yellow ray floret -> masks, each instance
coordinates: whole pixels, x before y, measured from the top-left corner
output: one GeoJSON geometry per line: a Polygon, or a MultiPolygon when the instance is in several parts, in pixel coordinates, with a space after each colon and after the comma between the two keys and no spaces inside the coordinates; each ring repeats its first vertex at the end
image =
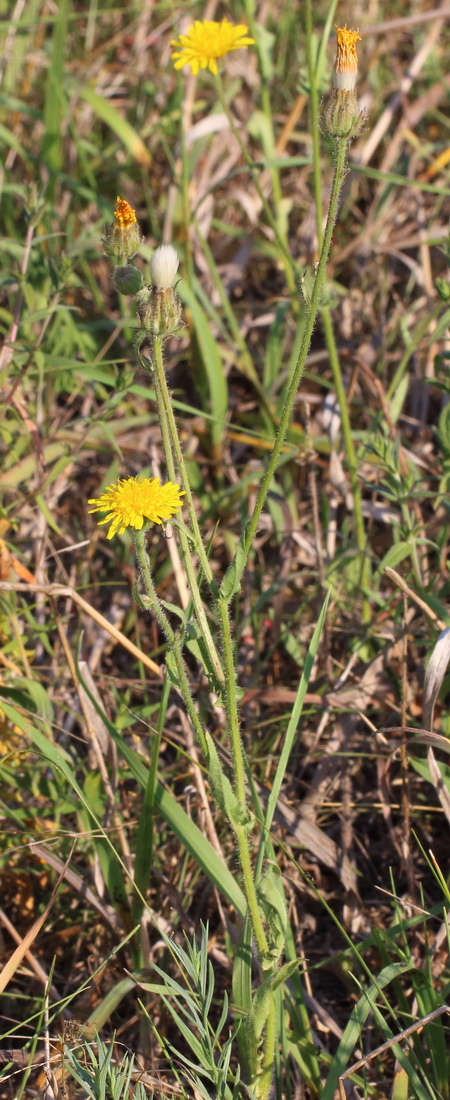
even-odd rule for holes
{"type": "Polygon", "coordinates": [[[356,46],[356,41],[362,41],[361,36],[357,30],[348,29],[346,24],[341,28],[335,25],[337,36],[337,52],[335,68],[339,71],[357,70],[358,64],[356,46]]]}
{"type": "Polygon", "coordinates": [[[248,29],[246,25],[234,25],[225,18],[220,22],[207,20],[194,22],[184,35],[180,35],[178,39],[170,43],[176,48],[172,55],[175,69],[180,69],[186,65],[190,65],[192,73],[197,74],[200,69],[208,69],[214,74],[218,73],[217,61],[232,51],[254,44],[254,40],[248,36],[248,29]]]}
{"type": "Polygon", "coordinates": [[[181,508],[183,492],[177,484],[170,482],[161,485],[159,478],[131,478],[121,479],[107,487],[101,497],[90,499],[87,503],[95,505],[89,512],[107,512],[106,517],[97,521],[100,525],[112,522],[106,537],[111,540],[117,531],[122,535],[128,526],[140,531],[146,521],[159,524],[170,519],[181,508]]]}
{"type": "Polygon", "coordinates": [[[118,225],[122,228],[132,225],[138,221],[134,210],[126,200],[117,197],[116,206],[114,217],[118,225]]]}

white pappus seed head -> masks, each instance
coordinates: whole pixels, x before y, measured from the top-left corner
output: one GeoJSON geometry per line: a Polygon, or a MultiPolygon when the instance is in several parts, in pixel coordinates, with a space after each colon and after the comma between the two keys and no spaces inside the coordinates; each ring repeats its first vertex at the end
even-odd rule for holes
{"type": "Polygon", "coordinates": [[[173,287],[179,264],[179,259],[175,250],[171,244],[159,246],[152,256],[150,262],[150,270],[152,282],[155,288],[160,291],[163,291],[173,287]]]}

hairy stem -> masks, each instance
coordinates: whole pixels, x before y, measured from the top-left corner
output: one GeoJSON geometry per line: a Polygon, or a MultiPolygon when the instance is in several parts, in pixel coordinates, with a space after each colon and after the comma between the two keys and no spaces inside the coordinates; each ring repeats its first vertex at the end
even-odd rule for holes
{"type": "MultiPolygon", "coordinates": [[[[330,311],[328,305],[322,305],[321,313],[324,332],[334,384],[340,409],[343,439],[353,497],[356,540],[360,558],[361,574],[363,620],[368,621],[370,610],[366,593],[369,579],[370,563],[367,556],[366,537],[362,509],[362,503],[357,464],[351,428],[349,412],[330,311]]],[[[307,57],[310,91],[310,109],[313,161],[313,171],[317,234],[320,249],[322,242],[322,227],[323,215],[320,149],[319,104],[317,88],[315,62],[313,49],[312,14],[312,0],[305,0],[307,57]]]]}
{"type": "MultiPolygon", "coordinates": [[[[210,571],[209,563],[205,553],[193,504],[190,488],[170,399],[163,362],[162,337],[158,336],[154,338],[154,381],[166,464],[170,480],[177,481],[174,454],[177,454],[177,463],[182,484],[185,491],[191,523],[195,533],[194,524],[192,524],[192,513],[194,513],[198,536],[195,541],[196,548],[203,565],[199,542],[210,571]],[[178,451],[181,456],[181,464],[179,460],[178,451]]],[[[180,534],[180,541],[194,608],[204,637],[215,673],[220,684],[225,680],[221,662],[213,639],[204,607],[196,576],[187,536],[181,524],[177,527],[180,534]]]]}
{"type": "Polygon", "coordinates": [[[161,399],[161,405],[167,424],[176,464],[185,494],[189,518],[195,542],[195,546],[205,578],[214,590],[215,584],[211,566],[207,556],[201,535],[179,437],[173,410],[164,367],[162,349],[163,337],[155,336],[154,341],[155,370],[158,377],[159,391],[161,399]]]}
{"type": "Polygon", "coordinates": [[[134,538],[135,550],[140,572],[146,595],[144,598],[137,593],[137,600],[145,610],[151,611],[154,615],[167,640],[170,650],[173,655],[177,672],[179,689],[206,760],[208,759],[208,753],[205,735],[192,698],[190,687],[182,655],[181,645],[177,636],[173,630],[157,596],[152,577],[148,555],[145,544],[146,536],[145,530],[134,532],[134,538]]]}

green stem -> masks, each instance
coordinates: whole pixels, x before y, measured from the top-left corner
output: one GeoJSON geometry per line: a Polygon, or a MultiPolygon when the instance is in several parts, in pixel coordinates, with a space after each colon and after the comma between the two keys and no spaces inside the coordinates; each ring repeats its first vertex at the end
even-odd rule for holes
{"type": "MultiPolygon", "coordinates": [[[[237,796],[243,808],[246,804],[245,775],[242,748],[239,730],[235,672],[231,634],[227,605],[225,600],[219,598],[218,607],[223,643],[225,667],[224,687],[237,796]]],[[[171,407],[162,356],[162,340],[157,336],[154,341],[154,363],[157,376],[157,393],[160,393],[162,413],[167,420],[171,444],[176,455],[183,486],[188,488],[191,504],[189,511],[191,522],[194,528],[193,515],[198,526],[175,421],[171,407]]],[[[268,950],[268,946],[258,905],[252,870],[248,837],[244,828],[237,827],[236,832],[245,893],[260,958],[264,957],[268,950]]],[[[208,757],[206,746],[202,745],[206,760],[208,757]]]]}
{"type": "MultiPolygon", "coordinates": [[[[154,337],[154,382],[166,465],[170,480],[176,482],[177,478],[174,459],[174,453],[175,445],[167,411],[166,390],[168,394],[163,360],[162,343],[162,337],[154,337]]],[[[214,669],[215,673],[220,684],[225,680],[221,662],[213,639],[204,607],[192,560],[191,551],[186,533],[180,523],[178,528],[183,557],[194,607],[214,669]]],[[[174,428],[177,442],[178,438],[175,422],[173,417],[174,428]]],[[[185,480],[187,483],[187,475],[184,467],[185,480]]],[[[180,468],[180,475],[183,481],[182,472],[180,468]]]]}
{"type": "Polygon", "coordinates": [[[360,581],[362,589],[362,616],[364,623],[370,620],[370,607],[367,595],[370,573],[370,560],[367,553],[367,543],[363,517],[361,492],[358,477],[358,465],[353,440],[347,398],[334,337],[331,318],[329,310],[326,306],[322,311],[322,317],[329,354],[330,363],[341,415],[342,432],[353,497],[355,530],[360,562],[360,581]]]}
{"type": "MultiPolygon", "coordinates": [[[[225,699],[232,756],[236,794],[242,807],[246,807],[245,770],[242,745],[239,728],[238,706],[236,691],[236,675],[227,600],[220,596],[217,603],[223,643],[223,651],[225,674],[225,699]]],[[[251,862],[248,834],[242,826],[235,826],[240,863],[243,877],[244,889],[260,962],[268,952],[268,945],[259,908],[251,862]]]]}
{"type": "Polygon", "coordinates": [[[253,932],[257,947],[260,963],[268,954],[268,944],[263,925],[254,882],[247,832],[243,826],[234,825],[237,842],[239,859],[243,878],[243,884],[253,932]]]}
{"type": "Polygon", "coordinates": [[[242,745],[239,728],[238,708],[236,690],[236,677],[228,605],[227,601],[219,596],[218,603],[218,608],[223,644],[223,652],[225,672],[225,698],[232,755],[236,794],[243,808],[246,804],[245,770],[242,745]]]}
{"type": "Polygon", "coordinates": [[[159,390],[161,397],[161,406],[164,410],[176,463],[185,493],[186,502],[191,526],[195,542],[195,546],[205,578],[214,590],[215,583],[210,563],[207,556],[201,535],[179,437],[173,410],[164,367],[162,349],[163,337],[157,335],[154,339],[154,363],[155,371],[158,377],[159,390]]]}
{"type": "Polygon", "coordinates": [[[199,741],[201,748],[206,760],[208,759],[208,753],[205,735],[192,698],[190,687],[183,660],[180,642],[170,624],[157,596],[151,573],[150,564],[145,544],[146,536],[145,530],[134,532],[134,540],[136,555],[146,594],[145,599],[138,595],[138,600],[145,610],[151,610],[166,638],[176,666],[179,688],[199,741]]]}
{"type": "Polygon", "coordinates": [[[214,79],[219,99],[230,125],[233,134],[238,144],[250,173],[251,177],[265,213],[268,222],[273,231],[278,246],[283,256],[287,283],[290,292],[294,294],[296,290],[293,261],[286,244],[282,237],[276,220],[272,212],[259,182],[256,168],[242,139],[226,100],[220,77],[217,73],[214,79]]]}
{"type": "MultiPolygon", "coordinates": [[[[361,563],[362,611],[363,621],[369,621],[370,609],[366,593],[369,581],[370,563],[367,553],[366,537],[362,509],[361,493],[358,478],[358,468],[352,434],[348,407],[330,310],[327,305],[322,305],[321,313],[324,332],[334,384],[338,400],[341,416],[342,431],[353,496],[356,540],[361,563]]],[[[310,89],[310,111],[313,160],[313,174],[316,211],[316,223],[319,248],[322,244],[322,226],[323,216],[320,150],[320,133],[319,102],[317,90],[315,61],[313,47],[312,8],[312,0],[306,0],[305,14],[307,59],[310,89]]]]}
{"type": "Polygon", "coordinates": [[[255,1093],[259,1100],[266,1100],[269,1095],[272,1080],[275,1049],[275,1044],[277,1032],[276,1023],[276,1003],[274,995],[272,993],[264,1036],[264,1043],[262,1063],[262,1069],[254,1085],[255,1093]]]}
{"type": "MultiPolygon", "coordinates": [[[[229,568],[236,578],[232,595],[236,590],[236,583],[242,575],[259,522],[262,511],[286,436],[295,399],[304,371],[312,334],[318,311],[326,273],[326,268],[338,207],[340,193],[345,171],[348,140],[344,138],[337,138],[334,171],[327,220],[306,323],[298,358],[292,377],[280,421],[276,441],[262,482],[251,518],[240,541],[239,565],[235,558],[229,568]]],[[[224,580],[226,586],[228,571],[224,580]]]]}

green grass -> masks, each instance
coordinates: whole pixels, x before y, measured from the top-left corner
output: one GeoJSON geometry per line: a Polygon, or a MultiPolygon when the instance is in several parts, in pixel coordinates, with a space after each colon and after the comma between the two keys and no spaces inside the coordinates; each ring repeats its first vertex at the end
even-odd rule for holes
{"type": "Polygon", "coordinates": [[[441,668],[431,741],[407,731],[424,727],[424,675],[439,632],[424,606],[448,624],[448,325],[450,317],[446,95],[450,44],[445,24],[366,164],[365,146],[435,22],[411,22],[401,5],[377,12],[392,28],[383,34],[329,2],[280,4],[277,12],[248,1],[218,7],[212,17],[249,23],[257,48],[229,55],[221,68],[225,103],[237,125],[244,155],[227,125],[213,78],[173,72],[169,42],[189,19],[204,18],[202,6],[74,4],[67,0],[51,9],[35,0],[3,13],[0,124],[2,202],[0,404],[0,806],[4,986],[0,1050],[1,1098],[46,1095],[44,1036],[67,1041],[49,1057],[55,1097],[115,1100],[156,1095],[246,1097],[259,1034],[271,1025],[277,1036],[273,1096],[333,1098],[342,1079],[368,1098],[448,1096],[448,798],[446,670],[441,668]],[[239,709],[257,900],[276,960],[268,986],[255,965],[235,836],[226,817],[236,811],[222,774],[234,779],[222,694],[194,608],[178,616],[185,592],[182,541],[153,527],[146,544],[155,588],[173,628],[182,631],[189,685],[219,764],[210,773],[197,747],[162,630],[132,599],[137,572],[130,533],[108,542],[86,503],[119,476],[167,474],[152,377],[137,366],[131,347],[137,324],[133,302],[116,294],[101,243],[118,194],[135,206],[145,240],[136,262],[149,282],[149,256],[162,239],[173,242],[179,254],[185,328],[164,347],[172,402],[210,570],[220,586],[253,513],[305,332],[332,177],[334,150],[321,121],[321,102],[331,83],[334,21],[361,23],[359,93],[369,111],[365,130],[352,144],[321,304],[302,383],[231,615],[230,653],[221,644],[211,589],[201,583],[204,613],[221,661],[237,661],[239,709]],[[83,1027],[75,1045],[67,1040],[68,1013],[83,1027]],[[399,570],[409,596],[396,586],[386,568],[399,570]]]}

